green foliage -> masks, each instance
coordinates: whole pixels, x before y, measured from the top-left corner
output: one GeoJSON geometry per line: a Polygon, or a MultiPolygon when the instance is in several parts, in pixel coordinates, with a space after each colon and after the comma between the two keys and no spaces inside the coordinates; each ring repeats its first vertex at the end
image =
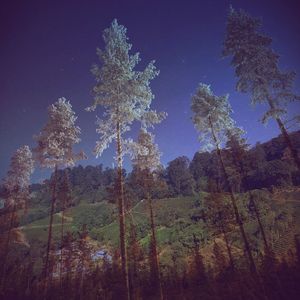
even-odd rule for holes
{"type": "Polygon", "coordinates": [[[20,226],[34,222],[34,221],[42,219],[48,216],[48,210],[44,208],[31,208],[27,214],[22,214],[21,218],[20,219],[20,226]]]}
{"type": "MultiPolygon", "coordinates": [[[[242,159],[236,159],[237,153],[232,157],[228,149],[221,150],[224,158],[228,172],[234,185],[239,184],[236,189],[242,191],[255,189],[268,188],[270,189],[274,186],[288,186],[300,184],[300,176],[293,163],[289,158],[285,158],[286,145],[282,136],[278,136],[270,141],[262,144],[258,143],[251,150],[246,148],[242,159]],[[245,179],[238,178],[241,174],[241,164],[246,174],[245,179]],[[234,158],[239,165],[238,168],[234,167],[234,158]]],[[[223,190],[227,191],[224,179],[221,175],[218,167],[215,152],[201,152],[194,155],[189,167],[195,181],[197,191],[208,191],[207,177],[219,183],[223,190]]],[[[294,145],[300,150],[300,130],[291,134],[290,136],[294,145]]]]}
{"type": "Polygon", "coordinates": [[[171,187],[171,188],[173,195],[181,195],[186,196],[195,194],[194,193],[195,183],[189,169],[189,160],[186,156],[182,156],[177,158],[170,162],[169,163],[166,171],[167,171],[168,180],[171,187]]]}
{"type": "Polygon", "coordinates": [[[73,210],[73,223],[79,231],[85,224],[88,230],[92,230],[94,228],[98,228],[103,226],[112,222],[115,216],[115,209],[112,204],[104,203],[97,204],[87,205],[86,204],[78,206],[77,208],[73,210]]]}
{"type": "MultiPolygon", "coordinates": [[[[215,238],[220,237],[220,233],[217,226],[211,226],[208,221],[207,201],[211,200],[208,193],[201,193],[194,196],[159,199],[153,201],[154,212],[157,234],[158,249],[162,271],[164,273],[174,266],[174,254],[176,258],[177,272],[183,272],[186,267],[186,259],[192,255],[194,235],[201,240],[201,248],[209,247],[215,238]]],[[[114,203],[100,202],[102,203],[84,203],[67,209],[65,213],[65,232],[78,232],[83,224],[87,225],[90,237],[99,241],[102,246],[110,251],[119,247],[119,226],[114,203]]],[[[285,235],[292,221],[300,234],[300,228],[299,217],[300,213],[299,196],[299,191],[282,191],[278,194],[273,194],[266,190],[256,190],[252,192],[261,214],[262,221],[266,231],[266,235],[271,244],[276,244],[279,236],[285,235]]],[[[47,242],[49,217],[24,225],[23,230],[30,245],[30,258],[37,262],[35,269],[36,274],[40,273],[47,242]]],[[[132,221],[135,225],[136,231],[136,239],[144,251],[148,252],[150,240],[150,228],[147,202],[145,200],[137,203],[128,213],[126,223],[128,227],[132,221]]],[[[263,245],[257,222],[251,211],[247,193],[236,194],[238,201],[238,207],[243,217],[246,232],[250,239],[252,250],[256,253],[260,253],[263,249],[263,245]]],[[[243,248],[237,226],[229,226],[226,230],[232,247],[239,249],[243,248]]],[[[60,236],[61,214],[57,213],[54,217],[53,228],[53,237],[55,248],[60,246],[60,236]]],[[[223,193],[220,200],[225,202],[229,200],[227,195],[223,193]]],[[[38,214],[38,210],[30,209],[28,215],[38,214]]],[[[209,259],[204,255],[203,260],[209,259]]]]}

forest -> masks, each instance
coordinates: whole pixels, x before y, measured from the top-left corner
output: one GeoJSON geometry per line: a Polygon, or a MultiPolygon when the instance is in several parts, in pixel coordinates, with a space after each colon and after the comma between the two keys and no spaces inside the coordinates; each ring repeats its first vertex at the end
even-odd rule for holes
{"type": "Polygon", "coordinates": [[[48,117],[33,139],[36,146],[23,145],[12,153],[9,168],[0,185],[0,299],[44,300],[69,299],[120,299],[131,300],[146,299],[269,300],[300,299],[300,134],[300,115],[290,109],[300,98],[294,91],[295,72],[282,70],[279,64],[279,56],[272,47],[272,38],[264,34],[262,21],[244,11],[229,7],[220,56],[228,59],[228,67],[234,70],[237,92],[248,96],[253,107],[261,106],[265,109],[260,126],[274,121],[280,133],[265,142],[249,143],[246,132],[234,118],[229,95],[218,95],[214,93],[215,84],[199,82],[190,98],[191,122],[199,139],[199,149],[191,159],[183,154],[163,165],[161,161],[162,154],[155,140],[154,128],[168,118],[168,112],[158,111],[151,106],[155,101],[151,83],[159,74],[155,60],[140,68],[140,54],[133,51],[126,28],[114,19],[102,33],[103,47],[95,50],[100,63],[92,65],[91,72],[95,82],[92,91],[93,101],[86,109],[86,115],[97,111],[96,126],[97,137],[93,153],[100,160],[98,165],[84,165],[89,154],[79,150],[81,141],[85,139],[84,133],[78,125],[78,117],[70,101],[63,96],[47,108],[48,117]],[[114,148],[113,167],[107,167],[101,160],[103,154],[110,146],[114,148]],[[32,176],[37,168],[48,170],[51,175],[38,183],[32,181],[32,176]],[[130,168],[124,168],[124,159],[130,159],[130,168]],[[138,137],[132,134],[133,126],[138,126],[138,137]]]}

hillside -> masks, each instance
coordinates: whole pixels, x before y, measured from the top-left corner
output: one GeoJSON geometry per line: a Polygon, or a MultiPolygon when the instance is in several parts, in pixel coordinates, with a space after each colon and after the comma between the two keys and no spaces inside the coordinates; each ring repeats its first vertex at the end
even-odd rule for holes
{"type": "MultiPolygon", "coordinates": [[[[216,175],[214,153],[196,153],[191,162],[182,156],[174,160],[159,175],[159,184],[152,191],[159,257],[162,268],[170,268],[175,252],[178,268],[190,259],[196,236],[200,244],[200,249],[208,265],[214,265],[213,248],[216,242],[225,253],[224,237],[213,223],[209,214],[211,200],[207,185],[207,178],[218,181],[223,191],[218,196],[225,204],[228,200],[226,188],[216,175]]],[[[62,215],[61,200],[67,197],[70,201],[64,215],[64,233],[71,232],[75,241],[84,227],[94,244],[94,249],[105,250],[111,257],[119,246],[119,229],[117,207],[115,201],[114,189],[116,170],[98,166],[77,167],[60,171],[59,178],[57,201],[53,223],[53,236],[55,249],[61,249],[61,231],[62,215]],[[64,181],[66,170],[68,172],[69,184],[64,181]]],[[[284,156],[285,146],[280,136],[265,143],[257,145],[248,151],[249,158],[257,157],[256,162],[260,164],[258,168],[254,165],[248,171],[249,182],[259,208],[269,243],[278,258],[287,257],[289,249],[294,247],[294,235],[300,233],[300,203],[300,190],[297,186],[297,172],[289,166],[289,161],[280,159],[284,156]]],[[[14,248],[12,259],[16,256],[35,261],[35,268],[37,275],[41,270],[46,249],[49,221],[50,199],[52,178],[43,184],[31,185],[31,195],[26,215],[20,210],[19,232],[23,234],[14,248]]],[[[134,227],[137,242],[142,248],[144,253],[148,253],[150,245],[150,229],[148,205],[141,185],[134,170],[127,175],[124,169],[127,210],[126,221],[128,228],[134,227]]],[[[239,206],[254,256],[259,260],[264,250],[261,233],[257,221],[249,204],[249,192],[242,188],[236,194],[239,206]]],[[[240,259],[243,257],[243,248],[237,227],[230,224],[226,230],[234,256],[240,259]]],[[[299,147],[300,131],[292,134],[293,143],[299,147]]],[[[231,219],[228,223],[234,223],[231,219]]]]}
{"type": "MultiPolygon", "coordinates": [[[[186,156],[179,157],[169,162],[167,167],[161,169],[159,174],[160,185],[155,188],[152,192],[152,198],[159,199],[186,196],[191,196],[204,191],[209,193],[208,181],[211,180],[219,181],[221,189],[226,191],[227,188],[223,178],[218,175],[218,162],[215,152],[196,152],[191,162],[186,156]]],[[[264,143],[258,143],[253,147],[247,150],[247,155],[246,157],[249,162],[245,161],[247,165],[247,184],[242,182],[240,189],[244,190],[265,189],[271,190],[275,187],[279,187],[286,188],[300,185],[300,175],[289,159],[285,149],[287,149],[282,136],[278,136],[264,143]]],[[[115,202],[114,187],[116,176],[116,169],[105,167],[101,164],[96,166],[78,166],[58,171],[58,189],[62,190],[66,189],[64,179],[66,172],[68,176],[68,189],[71,194],[72,201],[71,206],[76,206],[83,203],[95,203],[104,201],[115,202]]],[[[30,188],[32,195],[28,205],[31,209],[27,217],[29,220],[41,218],[47,216],[47,210],[50,205],[50,195],[52,175],[49,180],[45,180],[43,184],[32,184],[30,188]]],[[[134,169],[129,173],[123,170],[123,175],[125,178],[125,187],[127,194],[127,198],[131,206],[139,202],[143,197],[143,188],[134,169]]],[[[291,133],[291,139],[296,148],[300,150],[300,130],[291,133]]],[[[0,198],[5,196],[5,191],[0,186],[0,198]]],[[[64,197],[63,192],[57,196],[60,198],[64,197]]],[[[227,156],[226,150],[223,150],[225,159],[227,156]]]]}
{"type": "MultiPolygon", "coordinates": [[[[187,288],[185,294],[191,293],[191,300],[199,288],[197,279],[204,277],[218,285],[218,278],[232,278],[233,285],[239,282],[235,276],[242,271],[243,285],[248,286],[248,261],[240,231],[233,213],[228,184],[220,174],[216,160],[216,152],[196,153],[192,161],[183,156],[175,159],[157,173],[154,181],[149,186],[149,194],[152,200],[156,237],[156,247],[157,255],[153,254],[153,237],[151,229],[147,192],[140,173],[135,168],[128,174],[123,169],[126,211],[126,238],[131,282],[143,281],[145,296],[154,271],[154,257],[158,258],[159,271],[172,299],[183,299],[172,293],[172,289],[185,289],[184,279],[188,271],[189,280],[192,287],[187,288]],[[141,277],[134,279],[134,270],[138,270],[141,277]],[[237,271],[229,273],[233,268],[237,271]]],[[[70,279],[74,285],[68,292],[76,294],[76,283],[79,276],[85,276],[86,286],[96,276],[102,276],[103,280],[113,277],[117,281],[112,281],[110,290],[115,290],[121,273],[120,269],[119,220],[116,189],[116,170],[99,165],[59,170],[56,191],[52,230],[52,242],[49,251],[53,280],[53,288],[60,290],[59,279],[64,278],[66,285],[70,279]],[[64,223],[62,240],[62,223],[64,223]]],[[[286,272],[294,273],[293,265],[297,260],[296,238],[300,233],[300,200],[299,173],[289,159],[281,137],[277,137],[271,141],[246,150],[243,162],[247,172],[242,179],[233,172],[227,149],[221,151],[237,203],[238,209],[256,266],[261,274],[267,274],[269,268],[286,268],[286,272]],[[258,211],[268,246],[273,252],[267,252],[262,233],[256,214],[255,207],[258,211]]],[[[43,280],[49,233],[51,194],[55,182],[53,174],[50,179],[41,184],[30,185],[30,196],[26,210],[18,209],[15,223],[18,227],[11,229],[9,251],[6,260],[8,266],[19,265],[30,273],[33,279],[43,280]]],[[[202,294],[209,290],[204,280],[200,285],[202,294]]],[[[15,275],[11,274],[8,286],[14,286],[13,279],[15,275]]],[[[296,131],[293,135],[294,143],[300,134],[296,131]]],[[[20,284],[27,278],[24,274],[20,278],[20,284]]],[[[5,198],[5,190],[1,194],[5,198]]],[[[115,293],[123,293],[119,290],[115,293]]]]}
{"type": "MultiPolygon", "coordinates": [[[[166,267],[172,263],[172,253],[176,250],[178,263],[187,259],[193,246],[193,234],[201,240],[201,252],[208,263],[212,264],[212,246],[215,241],[222,246],[223,240],[222,235],[210,225],[205,214],[208,194],[204,192],[194,196],[170,198],[154,200],[154,208],[158,245],[162,265],[166,267]]],[[[277,256],[281,259],[287,255],[289,248],[294,249],[294,235],[300,233],[300,225],[299,221],[300,211],[300,188],[294,188],[271,193],[267,191],[255,191],[258,197],[263,223],[265,224],[267,237],[277,256]]],[[[99,203],[82,203],[66,210],[64,219],[65,231],[73,232],[76,236],[85,224],[90,237],[98,243],[99,250],[104,249],[113,256],[113,251],[118,245],[119,232],[116,205],[106,202],[99,203]]],[[[46,246],[49,218],[47,217],[31,222],[27,222],[23,219],[22,229],[30,245],[30,251],[33,259],[39,260],[46,246]]],[[[127,225],[134,224],[136,229],[137,239],[147,253],[150,239],[150,227],[147,200],[141,200],[127,212],[127,225]]],[[[250,237],[252,250],[259,257],[259,253],[263,252],[263,246],[257,222],[254,217],[249,217],[247,208],[248,198],[247,194],[239,194],[239,200],[240,209],[244,215],[245,228],[250,237]]],[[[228,236],[232,241],[232,248],[241,257],[243,253],[238,231],[236,227],[228,231],[228,236]]],[[[53,231],[56,247],[59,247],[60,241],[61,212],[57,212],[54,217],[53,231]]],[[[36,212],[38,215],[40,210],[30,209],[28,215],[32,218],[36,212]]],[[[225,194],[221,196],[225,199],[225,194]]]]}

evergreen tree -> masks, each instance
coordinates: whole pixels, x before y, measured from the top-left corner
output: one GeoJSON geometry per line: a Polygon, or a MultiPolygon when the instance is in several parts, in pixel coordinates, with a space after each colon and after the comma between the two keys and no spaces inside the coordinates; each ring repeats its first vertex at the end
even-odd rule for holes
{"type": "MultiPolygon", "coordinates": [[[[296,149],[291,140],[283,120],[286,117],[288,104],[292,102],[300,99],[300,97],[293,92],[292,88],[296,73],[288,71],[280,71],[278,64],[279,56],[271,47],[272,39],[260,32],[261,22],[257,19],[253,18],[241,10],[237,11],[231,8],[227,21],[227,27],[223,51],[223,55],[232,57],[231,63],[235,69],[235,73],[238,79],[236,87],[238,91],[250,93],[252,104],[262,103],[266,103],[270,108],[264,115],[262,119],[263,124],[267,122],[269,118],[274,118],[277,123],[286,142],[290,150],[295,163],[300,171],[300,159],[296,149]]],[[[295,119],[299,119],[298,115],[295,119]]]]}
{"type": "Polygon", "coordinates": [[[95,110],[98,105],[104,108],[103,118],[97,120],[98,126],[97,131],[100,135],[99,141],[97,141],[95,149],[96,156],[100,156],[114,139],[116,142],[116,146],[118,174],[118,196],[119,218],[120,241],[122,268],[124,283],[128,299],[130,298],[129,291],[128,270],[125,237],[125,222],[124,191],[122,171],[122,163],[125,152],[123,150],[125,142],[124,137],[124,133],[129,131],[131,126],[134,121],[138,121],[142,123],[143,127],[150,127],[159,122],[165,117],[165,113],[158,113],[154,110],[150,110],[150,105],[154,97],[150,87],[150,81],[155,78],[158,74],[153,62],[150,62],[146,68],[142,71],[135,71],[134,69],[140,60],[138,52],[133,55],[129,54],[132,45],[128,43],[128,39],[126,35],[126,28],[114,20],[109,28],[105,29],[103,33],[103,38],[105,45],[105,50],[96,49],[98,56],[102,66],[94,65],[91,70],[96,80],[96,84],[93,89],[94,97],[94,104],[88,110],[95,110]]]}
{"type": "Polygon", "coordinates": [[[45,293],[47,293],[47,278],[49,275],[49,257],[52,246],[52,233],[53,217],[55,208],[57,193],[57,178],[58,168],[72,166],[75,164],[76,160],[84,158],[84,153],[75,154],[73,151],[73,146],[80,142],[80,128],[75,125],[76,119],[77,119],[70,103],[64,98],[59,98],[58,101],[48,107],[48,116],[49,118],[46,124],[42,129],[42,130],[35,138],[38,145],[34,150],[37,160],[41,167],[54,169],[54,175],[51,183],[52,187],[52,194],[49,226],[46,257],[44,268],[45,284],[46,284],[45,293]]]}
{"type": "Polygon", "coordinates": [[[70,206],[72,200],[71,197],[71,190],[69,178],[69,171],[67,167],[64,171],[64,174],[63,181],[58,191],[58,193],[57,197],[61,205],[61,256],[60,260],[61,260],[60,266],[60,270],[59,272],[61,288],[62,288],[62,284],[63,276],[62,277],[63,265],[62,263],[63,259],[63,252],[64,250],[62,246],[63,244],[64,236],[64,232],[65,212],[66,208],[70,206]]]}
{"type": "Polygon", "coordinates": [[[178,195],[193,195],[194,193],[195,182],[191,173],[189,169],[189,159],[185,156],[181,156],[169,162],[168,166],[166,170],[169,183],[172,186],[173,190],[173,194],[178,195]]]}
{"type": "Polygon", "coordinates": [[[247,255],[249,260],[250,268],[254,275],[257,276],[257,272],[256,267],[251,250],[249,242],[244,229],[244,225],[239,211],[237,205],[237,201],[229,181],[229,177],[226,170],[220,147],[226,142],[226,132],[229,130],[234,128],[234,122],[230,115],[232,111],[229,103],[227,95],[219,97],[213,94],[209,85],[204,84],[200,84],[195,94],[192,98],[191,108],[194,114],[192,119],[196,129],[200,132],[199,140],[203,143],[204,141],[203,149],[210,149],[215,147],[218,155],[220,168],[223,173],[225,179],[230,192],[230,197],[237,225],[239,226],[240,231],[244,244],[247,255]]]}
{"type": "Polygon", "coordinates": [[[249,162],[250,168],[255,170],[263,168],[263,167],[267,160],[267,157],[266,152],[263,146],[258,142],[259,143],[256,143],[255,147],[250,150],[249,155],[249,162]]]}
{"type": "Polygon", "coordinates": [[[29,191],[30,177],[34,169],[34,163],[32,157],[32,153],[29,147],[25,145],[18,149],[11,158],[10,167],[4,180],[4,187],[6,191],[6,195],[3,209],[4,211],[1,216],[2,220],[1,219],[2,226],[0,236],[1,272],[1,283],[0,289],[4,288],[4,283],[9,247],[12,236],[12,229],[17,226],[18,218],[17,210],[22,209],[26,211],[29,198],[29,191]]]}
{"type": "Polygon", "coordinates": [[[213,167],[212,162],[212,157],[211,153],[207,152],[196,152],[191,162],[189,167],[191,174],[192,174],[197,186],[197,191],[201,191],[205,190],[206,191],[208,187],[208,177],[212,177],[210,172],[209,172],[212,167],[213,167]]]}
{"type": "Polygon", "coordinates": [[[260,231],[263,239],[264,244],[265,252],[269,255],[271,251],[270,247],[269,247],[260,213],[258,206],[255,199],[255,195],[251,191],[249,187],[247,175],[247,171],[249,170],[249,166],[247,163],[249,162],[247,150],[248,150],[248,146],[246,143],[246,139],[242,138],[242,133],[237,127],[232,130],[228,130],[226,134],[228,139],[226,145],[226,147],[229,151],[230,156],[229,160],[231,163],[231,165],[235,167],[243,182],[244,187],[248,194],[250,200],[249,204],[253,211],[259,226],[260,231]]]}
{"type": "Polygon", "coordinates": [[[152,199],[151,194],[151,189],[155,184],[155,176],[154,172],[160,167],[160,158],[161,154],[158,149],[158,146],[154,142],[154,135],[148,132],[144,129],[141,129],[139,134],[137,143],[132,143],[132,162],[139,172],[142,181],[143,181],[146,193],[146,196],[149,208],[149,214],[151,230],[150,249],[149,248],[150,262],[150,269],[151,277],[153,285],[159,288],[160,295],[160,299],[163,299],[162,283],[161,281],[160,274],[159,261],[157,249],[157,241],[156,236],[154,216],[152,199]]]}

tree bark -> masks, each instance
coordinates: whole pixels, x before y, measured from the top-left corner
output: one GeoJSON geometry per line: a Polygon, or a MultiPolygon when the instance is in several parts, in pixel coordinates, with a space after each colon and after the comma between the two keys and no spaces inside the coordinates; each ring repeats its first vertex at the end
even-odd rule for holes
{"type": "Polygon", "coordinates": [[[62,206],[63,204],[61,215],[61,245],[60,262],[60,268],[59,273],[60,281],[60,285],[62,293],[62,299],[63,297],[63,285],[62,287],[63,279],[63,274],[62,276],[63,270],[63,246],[64,228],[64,220],[65,204],[65,200],[63,196],[62,202],[63,200],[62,206]]]}
{"type": "Polygon", "coordinates": [[[265,252],[270,252],[270,248],[266,237],[265,232],[261,219],[260,213],[256,204],[255,200],[251,191],[248,191],[250,198],[250,200],[253,206],[255,215],[261,232],[264,244],[265,250],[265,252]]]}
{"type": "Polygon", "coordinates": [[[244,167],[242,163],[243,159],[242,154],[238,157],[239,162],[237,161],[237,157],[233,157],[234,161],[234,162],[237,166],[239,163],[240,170],[242,177],[245,181],[246,187],[245,187],[248,192],[250,200],[250,202],[253,206],[255,215],[261,232],[264,244],[265,250],[265,252],[270,252],[270,250],[265,233],[265,232],[261,219],[258,207],[257,206],[252,192],[250,191],[246,172],[244,167]]]}
{"type": "Polygon", "coordinates": [[[5,277],[7,258],[9,250],[9,246],[11,237],[11,232],[15,222],[16,218],[16,212],[17,206],[15,202],[10,217],[10,222],[7,234],[6,242],[4,248],[4,255],[2,265],[1,284],[1,291],[4,291],[5,285],[5,277]]]}
{"type": "Polygon", "coordinates": [[[230,245],[229,244],[229,243],[226,232],[225,231],[223,224],[221,224],[221,231],[223,235],[225,241],[227,253],[229,258],[230,265],[231,271],[234,271],[235,269],[235,267],[232,254],[230,245]]]}
{"type": "Polygon", "coordinates": [[[120,123],[118,120],[117,125],[117,152],[118,174],[117,182],[118,194],[118,198],[119,220],[120,244],[122,272],[125,290],[126,290],[126,299],[130,300],[130,291],[128,271],[127,253],[125,231],[126,233],[125,223],[124,192],[124,188],[122,170],[122,152],[120,127],[120,123]]]}
{"type": "Polygon", "coordinates": [[[157,243],[156,238],[155,225],[153,211],[152,199],[150,195],[150,187],[149,180],[150,182],[149,174],[147,174],[146,177],[146,182],[147,198],[149,207],[150,221],[151,230],[152,238],[154,246],[153,252],[154,257],[156,272],[158,274],[156,274],[159,285],[160,300],[163,300],[163,292],[161,278],[160,273],[159,260],[157,250],[157,243]]]}
{"type": "Polygon", "coordinates": [[[55,164],[54,179],[52,190],[51,208],[50,215],[49,228],[48,235],[47,246],[46,259],[44,269],[44,273],[45,287],[44,285],[45,299],[47,296],[48,285],[49,265],[50,251],[51,249],[52,237],[53,217],[55,208],[56,196],[57,175],[57,172],[58,168],[55,164]]]}
{"type": "Polygon", "coordinates": [[[227,174],[222,156],[218,141],[215,134],[213,125],[209,116],[209,121],[212,133],[213,139],[215,143],[217,151],[217,154],[219,158],[220,165],[224,175],[225,181],[229,189],[230,197],[236,221],[239,227],[240,231],[244,244],[245,249],[248,257],[250,268],[251,273],[255,275],[256,278],[257,276],[257,271],[256,267],[251,251],[250,245],[249,243],[245,232],[243,223],[240,216],[233,191],[228,178],[228,174],[227,174]]]}

